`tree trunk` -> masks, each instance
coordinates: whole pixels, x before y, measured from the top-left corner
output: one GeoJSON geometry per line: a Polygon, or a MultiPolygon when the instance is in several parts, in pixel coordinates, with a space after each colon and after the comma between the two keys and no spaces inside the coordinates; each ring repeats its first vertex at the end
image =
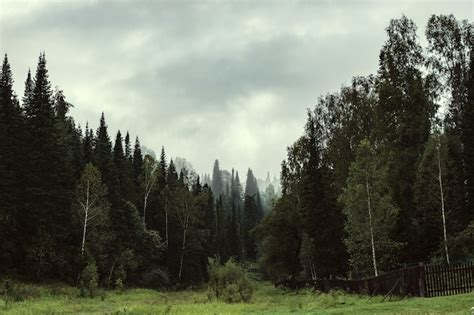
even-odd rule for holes
{"type": "Polygon", "coordinates": [[[146,192],[144,197],[143,214],[143,222],[144,230],[146,230],[146,211],[148,195],[146,192]]]}
{"type": "Polygon", "coordinates": [[[366,177],[366,186],[367,198],[368,208],[369,222],[371,241],[372,255],[373,265],[375,276],[378,276],[378,273],[376,259],[376,254],[375,250],[374,237],[373,229],[372,216],[371,206],[370,199],[370,192],[368,179],[366,177]]]}
{"type": "Polygon", "coordinates": [[[438,137],[437,155],[438,159],[438,178],[440,189],[441,206],[442,218],[443,226],[444,246],[447,264],[451,264],[450,263],[448,248],[447,236],[446,221],[445,211],[444,198],[443,190],[442,175],[441,168],[440,147],[440,141],[438,137]]]}
{"type": "Polygon", "coordinates": [[[168,210],[166,205],[165,208],[165,230],[166,242],[167,250],[169,250],[169,242],[168,225],[168,210]]]}
{"type": "Polygon", "coordinates": [[[89,207],[89,181],[87,182],[86,201],[86,206],[85,204],[84,209],[85,214],[84,216],[83,233],[81,251],[81,257],[83,257],[84,256],[85,244],[87,228],[88,219],[89,207]]]}
{"type": "Polygon", "coordinates": [[[84,255],[85,246],[86,234],[87,227],[88,213],[86,212],[84,220],[83,233],[82,241],[81,252],[81,257],[85,256],[84,255]]]}
{"type": "Polygon", "coordinates": [[[182,247],[182,251],[180,261],[180,265],[178,279],[181,280],[183,263],[184,257],[185,248],[186,242],[186,238],[187,230],[188,226],[189,218],[186,218],[186,222],[185,226],[183,230],[183,236],[182,247]]]}

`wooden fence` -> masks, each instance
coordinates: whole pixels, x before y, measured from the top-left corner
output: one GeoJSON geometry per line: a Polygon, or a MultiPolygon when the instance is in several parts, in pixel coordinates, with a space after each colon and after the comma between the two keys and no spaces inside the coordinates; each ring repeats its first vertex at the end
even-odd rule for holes
{"type": "Polygon", "coordinates": [[[474,262],[465,262],[465,263],[446,265],[426,265],[420,264],[416,266],[385,273],[376,277],[369,278],[358,280],[334,279],[324,279],[312,282],[311,285],[316,289],[326,292],[335,289],[341,289],[351,293],[371,295],[390,295],[411,296],[430,297],[460,294],[474,291],[474,262]]]}
{"type": "Polygon", "coordinates": [[[429,297],[450,295],[466,293],[474,290],[474,263],[472,262],[463,263],[454,265],[428,265],[424,266],[425,290],[425,296],[429,297]]]}

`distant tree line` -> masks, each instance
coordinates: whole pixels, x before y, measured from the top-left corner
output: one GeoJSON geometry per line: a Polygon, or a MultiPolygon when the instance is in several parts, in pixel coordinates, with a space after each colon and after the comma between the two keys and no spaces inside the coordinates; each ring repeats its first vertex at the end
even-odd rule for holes
{"type": "Polygon", "coordinates": [[[150,155],[143,156],[138,136],[133,144],[128,131],[124,136],[118,130],[113,145],[103,113],[96,132],[86,125],[84,132],[69,115],[70,104],[60,89],[53,92],[48,76],[45,54],[41,53],[34,77],[29,71],[26,79],[24,95],[20,101],[13,90],[13,80],[9,62],[6,54],[1,69],[0,100],[0,274],[17,276],[29,280],[55,279],[75,283],[81,282],[96,283],[105,287],[132,285],[156,288],[197,283],[207,280],[208,258],[212,257],[223,263],[233,256],[236,260],[255,260],[257,255],[256,240],[250,232],[263,218],[263,207],[256,179],[249,168],[244,192],[237,171],[225,178],[217,160],[209,184],[202,184],[199,176],[184,167],[186,160],[179,160],[180,168],[179,174],[172,159],[168,161],[163,147],[158,161],[150,155]]]}
{"type": "Polygon", "coordinates": [[[434,261],[447,263],[474,258],[474,84],[472,23],[457,20],[451,15],[433,15],[427,23],[426,32],[427,47],[423,50],[418,39],[414,22],[405,16],[392,20],[386,30],[388,37],[380,52],[378,71],[376,75],[354,77],[350,85],[342,87],[340,91],[320,97],[314,109],[309,110],[304,135],[288,148],[287,158],[281,165],[282,196],[256,231],[260,246],[260,265],[269,278],[276,281],[286,278],[319,278],[333,275],[372,276],[410,263],[434,261]]]}

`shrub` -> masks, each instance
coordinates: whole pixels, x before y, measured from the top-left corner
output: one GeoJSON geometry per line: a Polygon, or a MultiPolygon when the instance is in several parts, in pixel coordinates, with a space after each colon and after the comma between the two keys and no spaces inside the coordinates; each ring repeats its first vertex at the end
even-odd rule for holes
{"type": "Polygon", "coordinates": [[[215,259],[209,259],[209,276],[208,295],[209,299],[216,298],[221,299],[227,303],[249,302],[253,293],[253,287],[248,279],[244,270],[241,266],[231,259],[224,265],[220,265],[215,259]]]}
{"type": "Polygon", "coordinates": [[[2,292],[0,292],[5,302],[5,306],[8,306],[16,302],[20,302],[25,300],[31,298],[39,297],[41,295],[37,289],[30,287],[24,285],[16,284],[8,280],[4,283],[2,292]]]}
{"type": "Polygon", "coordinates": [[[161,268],[152,268],[152,269],[145,271],[142,275],[140,283],[142,287],[153,289],[159,289],[167,287],[169,287],[170,283],[169,276],[167,272],[161,268]]]}
{"type": "Polygon", "coordinates": [[[84,269],[81,274],[81,280],[80,284],[81,294],[82,297],[93,297],[97,295],[98,289],[98,274],[97,269],[95,261],[91,260],[84,269]]]}

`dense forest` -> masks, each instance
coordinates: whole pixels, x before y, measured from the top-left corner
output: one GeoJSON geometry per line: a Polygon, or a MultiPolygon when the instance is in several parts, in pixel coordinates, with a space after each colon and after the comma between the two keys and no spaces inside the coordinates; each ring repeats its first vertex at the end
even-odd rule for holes
{"type": "Polygon", "coordinates": [[[52,89],[44,53],[40,54],[35,74],[28,72],[21,101],[13,89],[12,71],[6,54],[1,69],[0,98],[0,273],[28,280],[57,280],[76,283],[92,270],[102,287],[139,286],[153,288],[165,288],[197,284],[207,280],[209,257],[223,263],[232,258],[240,262],[256,262],[263,275],[276,282],[286,278],[316,279],[334,275],[358,277],[382,273],[406,264],[428,261],[450,262],[474,258],[474,89],[472,25],[467,21],[457,21],[454,16],[434,15],[428,21],[426,31],[427,48],[420,45],[416,24],[405,16],[392,20],[386,30],[388,37],[380,52],[378,72],[374,75],[353,77],[350,85],[341,87],[340,91],[321,96],[314,108],[309,109],[303,135],[288,147],[287,158],[281,165],[281,195],[272,184],[262,192],[251,169],[247,172],[244,186],[237,171],[224,171],[215,160],[212,176],[200,176],[168,159],[163,147],[159,159],[143,153],[138,137],[133,141],[128,133],[117,132],[112,141],[103,113],[97,130],[80,127],[69,114],[70,105],[61,89],[52,89]]]}

